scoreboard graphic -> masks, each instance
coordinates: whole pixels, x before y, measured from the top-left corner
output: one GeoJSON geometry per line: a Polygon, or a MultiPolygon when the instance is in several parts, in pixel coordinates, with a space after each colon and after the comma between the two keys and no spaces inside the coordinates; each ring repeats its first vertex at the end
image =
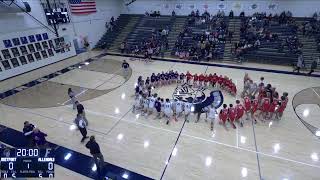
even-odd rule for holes
{"type": "Polygon", "coordinates": [[[55,156],[51,148],[35,149],[37,148],[0,148],[0,178],[54,178],[54,172],[55,156]]]}

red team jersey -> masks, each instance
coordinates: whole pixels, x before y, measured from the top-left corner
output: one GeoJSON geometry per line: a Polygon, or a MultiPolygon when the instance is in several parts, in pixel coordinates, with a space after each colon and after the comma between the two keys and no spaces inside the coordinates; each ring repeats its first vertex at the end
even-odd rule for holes
{"type": "Polygon", "coordinates": [[[242,118],[243,114],[244,116],[244,110],[245,112],[244,106],[241,104],[237,104],[236,106],[236,110],[237,114],[236,119],[238,119],[242,118]]]}
{"type": "Polygon", "coordinates": [[[217,75],[213,75],[212,78],[212,82],[215,83],[217,82],[218,76],[217,75]]]}
{"type": "Polygon", "coordinates": [[[244,106],[246,111],[250,111],[251,109],[251,102],[250,98],[246,96],[245,98],[244,96],[244,106]]]}
{"type": "Polygon", "coordinates": [[[228,117],[230,121],[234,121],[236,119],[237,113],[235,108],[234,107],[230,107],[228,111],[228,117]]]}
{"type": "Polygon", "coordinates": [[[287,105],[288,99],[287,99],[283,101],[282,100],[281,104],[277,110],[277,112],[282,113],[283,113],[287,105]]]}
{"type": "Polygon", "coordinates": [[[205,76],[204,81],[206,82],[210,81],[210,77],[209,76],[205,76]]]}
{"type": "Polygon", "coordinates": [[[228,116],[228,109],[222,109],[220,112],[219,116],[220,120],[222,120],[224,122],[227,120],[228,116]]]}
{"type": "Polygon", "coordinates": [[[262,101],[262,105],[261,110],[264,112],[268,112],[270,108],[270,98],[266,97],[267,98],[263,98],[262,101]]]}
{"type": "Polygon", "coordinates": [[[204,81],[205,77],[203,74],[200,74],[199,77],[199,81],[204,81]]]}
{"type": "Polygon", "coordinates": [[[192,79],[192,75],[188,72],[186,75],[188,81],[192,79]]]}
{"type": "Polygon", "coordinates": [[[254,113],[258,110],[259,104],[259,103],[258,99],[254,99],[252,104],[251,111],[253,113],[254,113]]]}
{"type": "Polygon", "coordinates": [[[273,101],[270,105],[269,112],[273,112],[271,113],[275,112],[276,108],[278,105],[278,99],[274,98],[273,97],[273,101]]]}
{"type": "Polygon", "coordinates": [[[224,77],[221,76],[217,77],[217,82],[220,84],[224,83],[223,82],[223,78],[224,77]]]}
{"type": "Polygon", "coordinates": [[[199,77],[196,73],[193,77],[194,81],[198,81],[199,77]]]}

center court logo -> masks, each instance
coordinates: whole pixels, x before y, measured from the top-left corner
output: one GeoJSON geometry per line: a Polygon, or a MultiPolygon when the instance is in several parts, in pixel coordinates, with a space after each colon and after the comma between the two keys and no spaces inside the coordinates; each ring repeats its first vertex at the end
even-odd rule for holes
{"type": "Polygon", "coordinates": [[[193,87],[193,86],[186,83],[179,85],[175,88],[175,89],[173,93],[173,99],[177,99],[182,98],[182,101],[188,102],[192,102],[195,105],[196,109],[201,109],[210,105],[210,104],[214,104],[215,108],[219,108],[223,103],[223,96],[221,91],[219,90],[210,90],[209,88],[203,87],[193,87]]]}

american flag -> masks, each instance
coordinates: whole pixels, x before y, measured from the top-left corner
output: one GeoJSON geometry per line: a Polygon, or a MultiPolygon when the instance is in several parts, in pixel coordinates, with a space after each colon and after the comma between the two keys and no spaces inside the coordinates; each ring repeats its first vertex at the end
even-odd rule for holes
{"type": "Polygon", "coordinates": [[[96,4],[95,0],[69,0],[70,5],[71,13],[76,14],[88,14],[97,12],[96,5],[96,4]]]}

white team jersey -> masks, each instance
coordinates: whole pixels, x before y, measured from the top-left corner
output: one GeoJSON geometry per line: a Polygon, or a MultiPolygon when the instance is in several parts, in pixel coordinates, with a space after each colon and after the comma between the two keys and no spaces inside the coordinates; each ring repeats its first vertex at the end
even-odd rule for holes
{"type": "Polygon", "coordinates": [[[140,95],[136,97],[135,100],[135,106],[140,106],[141,104],[141,96],[140,95]]]}
{"type": "Polygon", "coordinates": [[[143,104],[144,104],[144,108],[148,108],[149,102],[149,100],[148,99],[144,99],[143,104]]]}
{"type": "Polygon", "coordinates": [[[208,118],[213,119],[214,119],[216,114],[216,110],[215,107],[207,107],[208,114],[208,118]]]}
{"type": "Polygon", "coordinates": [[[191,111],[192,104],[188,102],[184,103],[184,109],[185,113],[190,113],[191,111]]]}
{"type": "Polygon", "coordinates": [[[155,102],[155,98],[154,97],[150,97],[149,100],[149,108],[154,108],[155,102]]]}
{"type": "Polygon", "coordinates": [[[176,112],[182,112],[183,110],[183,102],[179,101],[178,101],[175,103],[176,107],[176,112]]]}
{"type": "Polygon", "coordinates": [[[172,111],[172,103],[171,102],[168,102],[164,103],[164,112],[167,112],[168,113],[172,111]]]}

